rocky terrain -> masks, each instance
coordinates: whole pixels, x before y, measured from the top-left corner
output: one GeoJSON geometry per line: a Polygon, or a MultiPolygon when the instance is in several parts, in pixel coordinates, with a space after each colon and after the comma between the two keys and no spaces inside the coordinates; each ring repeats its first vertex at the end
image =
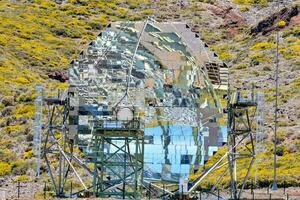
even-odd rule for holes
{"type": "MultiPolygon", "coordinates": [[[[266,150],[263,154],[264,162],[260,164],[258,185],[262,187],[268,186],[272,181],[272,140],[273,130],[268,126],[273,126],[274,100],[275,89],[274,75],[276,44],[276,31],[279,30],[279,107],[278,160],[278,177],[279,185],[300,186],[300,119],[300,28],[299,1],[284,1],[280,5],[271,0],[187,0],[183,1],[167,0],[118,0],[96,1],[79,0],[57,1],[35,0],[31,1],[22,0],[18,1],[0,1],[0,8],[0,155],[0,188],[9,188],[9,195],[15,195],[15,187],[7,186],[20,182],[29,188],[35,180],[34,171],[35,161],[32,142],[33,138],[34,94],[34,88],[36,84],[44,84],[47,88],[64,89],[68,87],[67,80],[67,73],[68,65],[96,36],[110,21],[129,20],[142,20],[151,15],[158,21],[184,21],[191,26],[218,56],[230,66],[231,75],[230,79],[231,87],[236,89],[250,90],[254,84],[255,90],[265,94],[265,144],[266,150]]],[[[37,180],[37,185],[41,186],[48,176],[44,172],[41,180],[37,180]]],[[[27,194],[34,195],[28,188],[27,194]]]]}

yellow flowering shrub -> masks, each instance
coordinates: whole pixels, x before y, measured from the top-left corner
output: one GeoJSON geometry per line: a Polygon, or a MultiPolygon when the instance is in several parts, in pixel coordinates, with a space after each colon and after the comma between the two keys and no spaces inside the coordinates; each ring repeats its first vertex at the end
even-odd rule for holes
{"type": "Polygon", "coordinates": [[[0,176],[3,176],[11,173],[12,169],[11,165],[7,163],[1,162],[0,163],[0,176]]]}

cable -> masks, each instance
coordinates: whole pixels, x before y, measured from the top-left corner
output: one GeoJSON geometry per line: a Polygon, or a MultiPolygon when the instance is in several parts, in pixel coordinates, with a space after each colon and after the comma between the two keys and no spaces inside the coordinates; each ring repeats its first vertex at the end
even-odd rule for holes
{"type": "Polygon", "coordinates": [[[116,108],[123,100],[124,99],[128,96],[129,87],[131,79],[131,75],[133,67],[133,66],[138,49],[139,45],[141,41],[142,36],[148,23],[149,19],[149,17],[148,17],[145,22],[143,27],[140,33],[137,44],[136,43],[136,47],[130,63],[128,72],[126,82],[127,82],[126,85],[126,90],[124,95],[117,103],[114,107],[116,108]]]}

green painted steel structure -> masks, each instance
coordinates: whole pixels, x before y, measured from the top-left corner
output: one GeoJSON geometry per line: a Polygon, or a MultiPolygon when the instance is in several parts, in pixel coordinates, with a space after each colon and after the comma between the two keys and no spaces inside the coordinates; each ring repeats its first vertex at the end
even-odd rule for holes
{"type": "Polygon", "coordinates": [[[107,197],[112,196],[137,199],[141,197],[141,189],[143,180],[144,152],[144,137],[142,132],[139,127],[139,121],[135,120],[134,121],[122,122],[127,124],[126,128],[117,126],[121,121],[114,121],[111,123],[109,128],[103,125],[108,121],[97,121],[97,124],[93,127],[92,134],[93,136],[90,148],[91,152],[86,155],[90,162],[94,164],[93,177],[93,196],[100,197],[107,197]]]}

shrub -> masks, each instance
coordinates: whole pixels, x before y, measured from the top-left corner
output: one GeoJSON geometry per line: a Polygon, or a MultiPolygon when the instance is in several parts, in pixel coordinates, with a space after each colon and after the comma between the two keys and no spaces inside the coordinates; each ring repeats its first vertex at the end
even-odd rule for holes
{"type": "Polygon", "coordinates": [[[287,135],[285,131],[278,131],[277,138],[277,143],[281,143],[285,140],[287,135]]]}
{"type": "Polygon", "coordinates": [[[251,60],[253,65],[258,65],[260,63],[271,63],[272,61],[273,60],[261,52],[257,53],[254,53],[250,55],[251,60]]]}
{"type": "Polygon", "coordinates": [[[26,175],[20,175],[22,176],[17,176],[14,180],[14,182],[26,182],[30,181],[30,178],[26,175]]]}
{"type": "Polygon", "coordinates": [[[150,16],[154,14],[154,11],[150,9],[148,9],[141,11],[141,13],[140,14],[144,16],[150,16]]]}
{"type": "Polygon", "coordinates": [[[75,189],[81,188],[82,186],[80,182],[76,180],[70,180],[70,179],[66,181],[65,185],[65,189],[68,191],[70,191],[71,187],[71,183],[72,183],[72,187],[73,191],[75,189]]]}
{"type": "Polygon", "coordinates": [[[241,63],[237,65],[233,68],[238,69],[243,69],[247,68],[248,64],[246,63],[241,63]]]}
{"type": "Polygon", "coordinates": [[[13,142],[10,140],[4,139],[0,139],[0,149],[4,149],[11,148],[13,146],[13,142]]]}
{"type": "Polygon", "coordinates": [[[17,159],[17,155],[14,151],[7,149],[2,149],[4,150],[0,150],[0,162],[10,163],[16,160],[17,159]]]}
{"type": "Polygon", "coordinates": [[[21,84],[22,84],[26,85],[30,83],[29,80],[24,77],[19,77],[15,79],[14,82],[21,84]]]}
{"type": "Polygon", "coordinates": [[[229,60],[233,58],[233,55],[229,53],[224,52],[220,54],[219,57],[220,59],[225,60],[229,60]]]}
{"type": "Polygon", "coordinates": [[[12,173],[16,175],[21,175],[26,174],[27,170],[32,167],[31,165],[33,164],[27,161],[25,161],[21,159],[20,159],[16,161],[11,163],[12,167],[12,173]]]}
{"type": "Polygon", "coordinates": [[[288,153],[288,150],[282,145],[278,146],[277,145],[276,151],[276,155],[279,156],[283,156],[283,155],[288,153]]]}
{"type": "Polygon", "coordinates": [[[85,6],[81,6],[75,9],[73,14],[78,15],[83,15],[87,16],[91,14],[87,11],[87,10],[85,6]]]}
{"type": "Polygon", "coordinates": [[[6,37],[5,35],[1,34],[0,35],[0,46],[7,46],[7,45],[9,41],[6,37]]]}
{"type": "Polygon", "coordinates": [[[14,97],[12,96],[4,96],[2,99],[1,103],[5,106],[10,106],[14,105],[14,97]]]}
{"type": "Polygon", "coordinates": [[[240,7],[240,11],[243,12],[248,12],[249,10],[249,8],[247,7],[240,7]]]}
{"type": "Polygon", "coordinates": [[[290,46],[283,48],[278,51],[282,54],[283,54],[283,57],[288,60],[292,59],[299,58],[300,54],[300,45],[290,45],[290,46]]]}
{"type": "Polygon", "coordinates": [[[137,1],[135,0],[128,0],[127,3],[128,4],[130,9],[134,9],[138,7],[139,5],[137,1]]]}
{"type": "Polygon", "coordinates": [[[268,0],[234,0],[233,2],[240,5],[249,5],[247,6],[251,5],[255,5],[257,4],[259,5],[266,6],[268,4],[268,0]]]}
{"type": "Polygon", "coordinates": [[[282,20],[277,23],[277,27],[282,28],[284,28],[286,24],[286,22],[282,20]]]}
{"type": "Polygon", "coordinates": [[[2,162],[0,162],[0,176],[2,176],[10,174],[12,170],[12,168],[10,164],[2,162]]]}
{"type": "Polygon", "coordinates": [[[259,71],[258,71],[254,69],[254,71],[253,69],[250,73],[256,76],[259,76],[260,75],[259,71]]]}
{"type": "Polygon", "coordinates": [[[9,125],[11,126],[6,126],[4,129],[5,132],[10,135],[15,135],[17,133],[21,132],[22,128],[22,126],[20,125],[9,125]]]}
{"type": "Polygon", "coordinates": [[[34,155],[33,150],[28,150],[30,151],[25,152],[23,156],[24,159],[29,159],[33,157],[34,155]]]}
{"type": "Polygon", "coordinates": [[[118,8],[117,11],[117,16],[121,18],[125,18],[128,12],[125,8],[118,8]]]}
{"type": "Polygon", "coordinates": [[[24,117],[29,118],[33,117],[34,113],[34,106],[32,105],[26,105],[21,107],[20,107],[16,109],[15,114],[17,118],[24,117]]]}
{"type": "Polygon", "coordinates": [[[265,50],[274,48],[276,45],[276,44],[269,42],[260,42],[258,43],[257,43],[250,48],[250,50],[265,50]]]}
{"type": "Polygon", "coordinates": [[[20,94],[21,95],[17,97],[16,100],[18,102],[30,102],[34,100],[34,95],[32,93],[28,92],[24,93],[20,94]]]}
{"type": "Polygon", "coordinates": [[[272,67],[268,65],[267,66],[263,66],[263,70],[266,71],[272,71],[272,67]]]}
{"type": "Polygon", "coordinates": [[[293,121],[279,121],[278,124],[278,126],[282,127],[293,126],[297,124],[293,121]]]}

